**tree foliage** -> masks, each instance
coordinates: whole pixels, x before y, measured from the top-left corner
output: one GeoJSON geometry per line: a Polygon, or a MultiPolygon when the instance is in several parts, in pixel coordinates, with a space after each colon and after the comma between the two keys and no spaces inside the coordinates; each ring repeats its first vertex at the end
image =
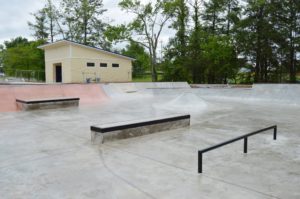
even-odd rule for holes
{"type": "Polygon", "coordinates": [[[123,10],[134,15],[136,17],[129,24],[125,25],[121,25],[114,27],[110,27],[108,31],[112,36],[109,38],[112,40],[126,40],[133,41],[141,45],[146,48],[150,56],[151,69],[152,73],[152,81],[157,81],[157,50],[159,43],[159,39],[161,35],[163,29],[170,18],[170,12],[169,7],[166,1],[159,0],[151,1],[147,3],[143,4],[140,0],[123,0],[118,4],[123,10]]]}
{"type": "Polygon", "coordinates": [[[40,39],[47,40],[51,42],[55,41],[55,37],[58,37],[58,39],[66,39],[74,41],[88,45],[101,47],[104,49],[109,49],[111,46],[104,35],[107,24],[103,22],[101,18],[102,14],[107,10],[103,8],[103,0],[61,0],[59,9],[53,4],[51,0],[47,0],[46,6],[40,10],[33,14],[35,21],[28,23],[31,28],[36,39],[40,39]]]}
{"type": "Polygon", "coordinates": [[[41,9],[43,10],[39,10],[36,14],[35,12],[33,15],[35,19],[35,23],[28,22],[29,27],[34,31],[34,32],[33,36],[38,40],[47,40],[49,35],[48,31],[49,29],[50,28],[46,26],[47,14],[45,9],[41,9]]]}
{"type": "Polygon", "coordinates": [[[130,57],[133,57],[137,60],[133,61],[133,77],[135,77],[144,74],[145,72],[150,70],[150,59],[149,55],[141,45],[135,42],[131,41],[129,45],[128,45],[125,47],[127,48],[122,50],[122,54],[123,54],[130,57]]]}
{"type": "MultiPolygon", "coordinates": [[[[167,71],[165,75],[173,75],[182,74],[188,70],[188,75],[184,75],[186,80],[196,83],[225,83],[229,81],[236,81],[241,71],[249,71],[248,74],[243,76],[247,77],[247,81],[252,81],[252,72],[254,76],[253,82],[280,82],[285,81],[296,82],[299,68],[300,24],[300,11],[299,7],[300,1],[262,0],[246,0],[243,2],[236,0],[211,0],[207,1],[195,0],[185,1],[174,0],[172,5],[174,10],[178,9],[178,1],[187,6],[187,13],[191,13],[185,17],[185,28],[179,28],[182,21],[176,13],[172,14],[176,25],[171,27],[177,31],[175,37],[171,39],[166,49],[165,60],[163,65],[167,71]],[[179,42],[182,38],[182,29],[186,32],[185,42],[179,42]],[[184,58],[180,49],[185,49],[184,58]],[[170,73],[170,68],[175,71],[170,73]]],[[[164,79],[175,79],[174,77],[168,78],[164,79]]]]}
{"type": "MultiPolygon", "coordinates": [[[[285,1],[279,0],[158,0],[152,1],[130,0],[121,0],[118,5],[123,11],[130,13],[133,17],[130,23],[112,26],[103,22],[102,17],[105,10],[102,0],[60,0],[60,7],[56,9],[51,0],[47,0],[45,7],[33,14],[34,22],[29,23],[35,38],[41,40],[53,41],[62,38],[85,44],[110,49],[112,44],[126,41],[128,45],[123,53],[137,58],[133,72],[151,70],[153,81],[157,81],[157,72],[158,68],[164,72],[164,81],[187,81],[195,83],[260,82],[297,82],[297,73],[300,69],[300,1],[296,0],[285,1]],[[168,26],[175,34],[164,47],[163,54],[163,59],[158,59],[158,46],[163,32],[168,26]]],[[[30,42],[23,38],[17,38],[6,43],[1,53],[3,63],[8,60],[7,53],[24,55],[24,52],[14,52],[16,46],[28,46],[30,42]]],[[[10,62],[10,66],[21,65],[10,62]]]]}
{"type": "Polygon", "coordinates": [[[86,45],[90,45],[99,46],[105,49],[109,49],[110,45],[105,39],[103,35],[106,25],[100,18],[102,14],[107,10],[103,8],[103,0],[62,0],[61,8],[62,23],[66,29],[64,30],[66,39],[72,40],[86,45]]]}
{"type": "Polygon", "coordinates": [[[44,71],[44,53],[41,49],[36,48],[45,42],[43,40],[35,41],[29,41],[25,38],[19,37],[16,38],[9,41],[5,41],[5,48],[2,52],[3,66],[6,74],[9,75],[15,75],[16,71],[19,70],[27,70],[44,71]]]}

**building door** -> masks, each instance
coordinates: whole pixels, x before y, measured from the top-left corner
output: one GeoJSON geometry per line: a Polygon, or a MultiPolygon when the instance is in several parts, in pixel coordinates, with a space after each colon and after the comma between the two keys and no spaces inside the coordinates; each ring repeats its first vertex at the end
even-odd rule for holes
{"type": "Polygon", "coordinates": [[[62,66],[60,65],[56,65],[55,67],[56,77],[56,81],[57,83],[61,83],[62,81],[62,66]]]}

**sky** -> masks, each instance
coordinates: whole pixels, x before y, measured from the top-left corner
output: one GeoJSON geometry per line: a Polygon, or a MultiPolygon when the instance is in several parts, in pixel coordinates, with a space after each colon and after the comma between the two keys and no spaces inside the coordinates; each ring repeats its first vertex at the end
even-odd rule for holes
{"type": "MultiPolygon", "coordinates": [[[[45,0],[0,0],[0,44],[3,44],[4,41],[20,36],[32,39],[32,32],[27,25],[28,21],[33,21],[33,16],[29,13],[33,13],[42,8],[45,4],[45,0]]],[[[133,16],[121,10],[118,6],[119,0],[103,0],[104,8],[108,10],[103,16],[103,20],[108,22],[111,21],[115,24],[119,24],[129,22],[133,16]]],[[[167,28],[166,28],[161,37],[161,41],[166,44],[173,31],[167,28]]],[[[58,4],[59,0],[53,0],[53,4],[58,4]]],[[[141,1],[147,1],[143,0],[141,1]]]]}

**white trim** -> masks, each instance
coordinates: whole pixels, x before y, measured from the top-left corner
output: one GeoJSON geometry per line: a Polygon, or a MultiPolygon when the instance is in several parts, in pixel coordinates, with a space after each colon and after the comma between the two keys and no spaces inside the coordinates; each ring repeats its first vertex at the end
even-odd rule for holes
{"type": "Polygon", "coordinates": [[[117,62],[120,60],[116,59],[109,59],[93,58],[77,57],[70,57],[72,58],[66,57],[68,58],[53,59],[49,59],[45,61],[47,62],[59,60],[64,60],[71,59],[69,60],[75,59],[79,59],[88,61],[89,60],[101,61],[112,62],[117,62]]]}
{"type": "Polygon", "coordinates": [[[116,57],[120,57],[125,59],[133,61],[137,59],[132,58],[122,55],[111,52],[97,48],[92,47],[85,45],[70,41],[66,40],[61,40],[59,41],[39,46],[38,47],[39,49],[43,49],[43,50],[47,47],[48,47],[62,43],[63,45],[63,43],[67,43],[71,45],[75,45],[86,48],[90,49],[104,53],[116,56],[116,57]]]}
{"type": "Polygon", "coordinates": [[[89,60],[104,61],[113,61],[118,62],[121,60],[115,59],[108,59],[96,58],[92,58],[78,57],[73,57],[70,59],[76,59],[89,60]]]}

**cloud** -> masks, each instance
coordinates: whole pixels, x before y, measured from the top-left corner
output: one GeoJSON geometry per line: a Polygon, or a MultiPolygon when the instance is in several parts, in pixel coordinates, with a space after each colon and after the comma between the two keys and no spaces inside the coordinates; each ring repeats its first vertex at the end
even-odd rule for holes
{"type": "MultiPolygon", "coordinates": [[[[0,44],[7,40],[20,36],[32,39],[32,32],[28,26],[28,21],[34,21],[33,16],[29,13],[33,13],[42,8],[47,0],[0,0],[1,9],[0,16],[0,44]]],[[[113,24],[118,24],[127,23],[131,21],[135,17],[131,14],[121,10],[118,6],[119,0],[104,0],[103,3],[105,9],[107,9],[102,19],[113,24]]],[[[166,28],[162,35],[163,44],[167,42],[171,34],[172,36],[174,31],[166,28]]],[[[55,5],[59,5],[60,0],[52,0],[55,5]]],[[[143,0],[141,1],[147,2],[147,0],[143,0]]]]}
{"type": "Polygon", "coordinates": [[[33,18],[31,14],[29,14],[35,12],[42,7],[44,2],[43,1],[31,0],[22,1],[18,0],[0,0],[1,9],[0,16],[0,43],[4,43],[2,42],[18,36],[29,37],[31,35],[27,22],[32,20],[33,18]]]}

